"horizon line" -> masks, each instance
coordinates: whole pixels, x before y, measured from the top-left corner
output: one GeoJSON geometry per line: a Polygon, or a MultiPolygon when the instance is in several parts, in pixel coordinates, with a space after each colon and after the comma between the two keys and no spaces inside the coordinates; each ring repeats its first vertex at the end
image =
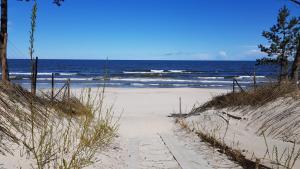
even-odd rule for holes
{"type": "MultiPolygon", "coordinates": [[[[67,59],[69,58],[64,59],[58,58],[60,59],[55,58],[49,59],[42,58],[44,59],[38,59],[41,60],[85,60],[90,61],[88,60],[93,61],[107,61],[105,60],[112,61],[251,61],[255,62],[257,60],[203,60],[189,59],[185,60],[179,59],[181,60],[171,59],[170,60],[164,59],[139,59],[141,60],[137,59],[67,59]]],[[[31,60],[28,58],[29,59],[25,58],[8,58],[8,60],[31,60]]]]}

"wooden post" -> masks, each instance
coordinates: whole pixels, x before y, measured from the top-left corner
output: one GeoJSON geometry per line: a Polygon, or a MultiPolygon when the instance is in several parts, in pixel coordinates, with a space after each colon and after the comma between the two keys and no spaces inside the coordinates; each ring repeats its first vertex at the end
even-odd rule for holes
{"type": "Polygon", "coordinates": [[[179,97],[179,110],[180,118],[182,114],[181,101],[181,97],[179,97]]]}
{"type": "Polygon", "coordinates": [[[253,80],[254,89],[256,89],[256,68],[254,64],[253,80]]]}
{"type": "Polygon", "coordinates": [[[71,114],[71,109],[70,96],[70,78],[68,78],[67,85],[67,98],[68,108],[71,114]]]}
{"type": "Polygon", "coordinates": [[[259,169],[260,167],[260,159],[256,159],[255,165],[255,169],[259,169]]]}
{"type": "Polygon", "coordinates": [[[67,95],[69,101],[70,98],[70,78],[68,78],[67,85],[67,95]]]}
{"type": "Polygon", "coordinates": [[[234,80],[236,79],[233,79],[233,94],[235,91],[235,81],[234,80]]]}
{"type": "Polygon", "coordinates": [[[54,73],[52,73],[51,80],[51,101],[55,100],[54,99],[54,73]]]}

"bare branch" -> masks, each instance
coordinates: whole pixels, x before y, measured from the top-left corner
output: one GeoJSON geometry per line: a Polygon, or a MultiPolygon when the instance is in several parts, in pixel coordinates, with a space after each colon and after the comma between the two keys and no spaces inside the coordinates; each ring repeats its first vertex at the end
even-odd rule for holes
{"type": "Polygon", "coordinates": [[[300,5],[300,1],[298,0],[290,0],[290,1],[295,3],[299,5],[300,5]]]}

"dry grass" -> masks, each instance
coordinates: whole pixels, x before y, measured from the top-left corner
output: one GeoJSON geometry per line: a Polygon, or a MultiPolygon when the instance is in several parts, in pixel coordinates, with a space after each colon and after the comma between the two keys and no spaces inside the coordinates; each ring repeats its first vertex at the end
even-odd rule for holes
{"type": "MultiPolygon", "coordinates": [[[[295,106],[299,105],[297,100],[300,93],[293,84],[285,83],[287,84],[268,84],[244,91],[229,93],[215,97],[201,106],[192,110],[190,115],[206,111],[210,109],[224,109],[236,108],[232,111],[238,110],[249,111],[262,110],[257,112],[257,116],[251,119],[253,125],[263,125],[258,129],[264,132],[269,128],[271,130],[266,134],[270,134],[270,131],[281,136],[282,130],[286,134],[297,129],[297,114],[292,121],[285,122],[284,119],[288,118],[297,113],[295,106]],[[284,110],[278,114],[274,113],[274,109],[284,105],[278,104],[279,103],[283,103],[291,105],[289,106],[281,108],[284,110]],[[281,102],[277,102],[281,100],[291,101],[289,103],[284,101],[281,102]],[[264,117],[262,111],[266,111],[264,117]],[[270,107],[266,108],[262,106],[270,106],[270,107]],[[263,122],[258,122],[259,119],[263,122]],[[285,99],[278,99],[280,98],[287,98],[285,99]],[[273,110],[269,108],[272,106],[273,110]]],[[[213,146],[218,148],[221,152],[226,154],[233,160],[237,162],[245,168],[256,168],[260,161],[266,162],[274,168],[280,168],[289,169],[294,168],[296,162],[300,156],[300,150],[296,148],[296,140],[293,140],[293,146],[289,148],[288,147],[282,151],[276,146],[269,148],[266,139],[265,140],[267,151],[265,157],[258,159],[254,158],[250,160],[246,159],[242,152],[242,151],[233,148],[226,145],[224,139],[228,129],[228,123],[224,132],[224,136],[217,137],[213,128],[218,128],[219,123],[214,124],[213,127],[207,130],[205,124],[205,120],[200,124],[202,128],[193,129],[194,131],[202,140],[207,142],[213,146]],[[255,161],[250,161],[254,159],[255,161]]],[[[183,119],[182,121],[176,120],[183,128],[189,128],[183,119]]],[[[228,114],[231,119],[240,120],[240,117],[228,114]]],[[[268,167],[260,165],[260,168],[268,168],[268,167]]],[[[206,120],[211,121],[211,118],[206,120]]],[[[291,136],[288,139],[295,137],[291,136]]],[[[249,114],[254,115],[250,112],[249,114]]],[[[205,112],[203,116],[205,117],[205,112]]]]}
{"type": "Polygon", "coordinates": [[[50,97],[44,94],[43,97],[37,97],[18,86],[10,85],[11,86],[0,85],[0,93],[1,97],[0,102],[0,151],[2,155],[13,156],[20,153],[21,158],[25,158],[31,161],[31,167],[40,169],[49,168],[69,169],[74,168],[82,168],[93,163],[96,153],[110,143],[115,136],[118,128],[117,120],[113,120],[113,114],[112,107],[104,108],[103,104],[104,98],[104,89],[92,94],[90,89],[83,91],[81,97],[72,97],[68,98],[62,97],[54,101],[47,99],[50,97]],[[16,147],[13,152],[8,145],[13,143],[20,152],[16,152],[16,147]]]}
{"type": "Polygon", "coordinates": [[[266,149],[265,157],[264,158],[268,157],[269,160],[273,162],[272,163],[276,165],[276,169],[284,168],[285,169],[290,169],[294,168],[296,162],[300,157],[300,147],[298,150],[296,147],[296,143],[294,142],[292,147],[290,148],[285,148],[280,154],[278,148],[278,147],[274,145],[272,149],[273,150],[270,150],[265,134],[263,133],[266,149]]]}
{"type": "Polygon", "coordinates": [[[213,99],[207,102],[201,106],[193,110],[193,112],[199,112],[205,110],[209,108],[217,108],[217,109],[234,107],[245,106],[260,106],[272,101],[280,97],[291,96],[296,96],[300,93],[299,92],[295,90],[295,86],[292,84],[280,84],[282,85],[274,84],[265,84],[267,85],[260,86],[255,89],[250,89],[246,91],[242,91],[233,93],[233,92],[214,97],[213,99]]]}

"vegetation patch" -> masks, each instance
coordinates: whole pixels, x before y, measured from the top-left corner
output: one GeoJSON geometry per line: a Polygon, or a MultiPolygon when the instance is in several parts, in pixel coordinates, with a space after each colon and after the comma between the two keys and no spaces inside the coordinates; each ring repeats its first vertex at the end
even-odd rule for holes
{"type": "Polygon", "coordinates": [[[82,168],[93,163],[95,159],[95,155],[103,148],[110,144],[115,135],[118,128],[117,120],[113,120],[113,116],[112,107],[104,108],[103,104],[104,98],[104,90],[99,90],[95,93],[91,94],[91,90],[83,90],[81,97],[77,97],[73,96],[69,98],[62,97],[54,101],[49,99],[50,97],[44,93],[40,96],[36,96],[16,85],[12,85],[0,84],[0,93],[1,97],[0,102],[0,155],[12,159],[28,161],[30,166],[25,166],[21,163],[22,167],[29,167],[41,169],[48,168],[58,168],[63,169],[82,168]]]}
{"type": "Polygon", "coordinates": [[[201,106],[193,110],[192,113],[199,112],[203,111],[210,108],[214,108],[218,109],[234,107],[247,106],[260,106],[272,101],[276,100],[277,98],[284,97],[298,97],[299,93],[295,88],[296,87],[292,84],[289,83],[285,84],[268,84],[260,86],[256,88],[249,89],[245,91],[227,93],[213,98],[209,101],[205,103],[201,106]]]}

